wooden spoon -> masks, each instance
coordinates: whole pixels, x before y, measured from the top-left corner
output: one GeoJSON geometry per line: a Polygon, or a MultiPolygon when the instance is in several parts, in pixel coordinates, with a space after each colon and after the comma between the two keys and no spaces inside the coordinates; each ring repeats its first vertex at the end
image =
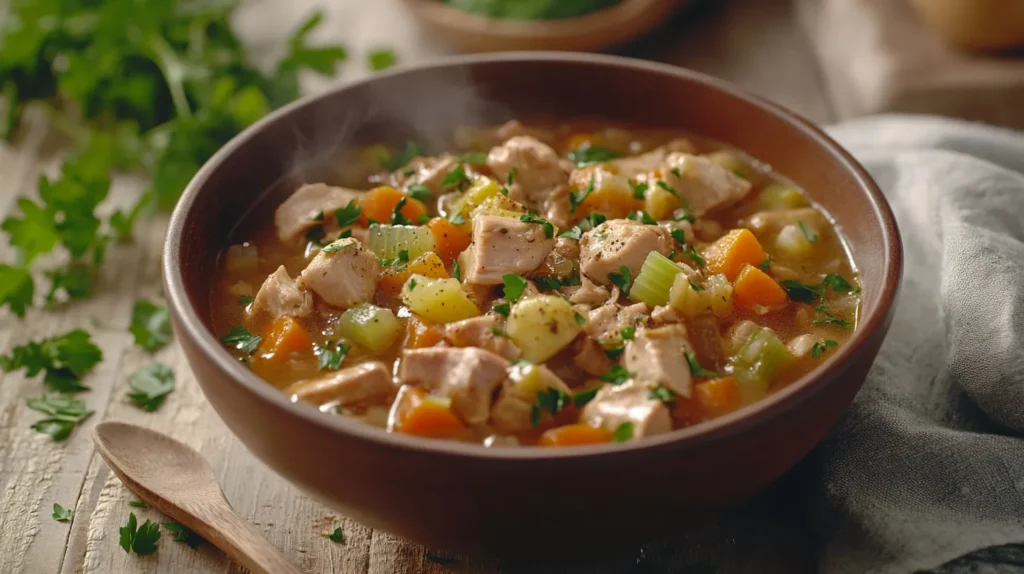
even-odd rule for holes
{"type": "Polygon", "coordinates": [[[150,506],[172,518],[197,533],[256,574],[297,574],[301,572],[256,531],[235,513],[226,499],[211,468],[198,452],[186,445],[158,432],[121,422],[102,422],[95,427],[93,437],[101,455],[125,486],[150,506]]]}

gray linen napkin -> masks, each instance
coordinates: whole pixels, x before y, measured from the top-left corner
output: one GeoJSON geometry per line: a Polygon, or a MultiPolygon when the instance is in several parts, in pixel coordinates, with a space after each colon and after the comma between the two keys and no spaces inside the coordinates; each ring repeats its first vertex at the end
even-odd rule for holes
{"type": "Polygon", "coordinates": [[[820,571],[827,573],[904,573],[931,569],[937,572],[1024,572],[1024,405],[1024,138],[1024,134],[950,120],[917,116],[881,116],[848,122],[828,130],[866,166],[890,200],[902,231],[906,257],[903,285],[891,331],[863,388],[837,428],[802,469],[809,473],[807,506],[818,541],[820,571]]]}

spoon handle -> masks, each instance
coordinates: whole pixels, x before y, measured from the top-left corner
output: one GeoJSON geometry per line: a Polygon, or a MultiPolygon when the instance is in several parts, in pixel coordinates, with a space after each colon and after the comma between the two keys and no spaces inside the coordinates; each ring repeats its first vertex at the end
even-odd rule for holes
{"type": "Polygon", "coordinates": [[[295,566],[251,526],[242,519],[226,504],[204,505],[200,508],[192,508],[192,513],[204,524],[197,524],[196,531],[207,540],[225,552],[229,557],[245,566],[254,574],[303,574],[295,566]]]}

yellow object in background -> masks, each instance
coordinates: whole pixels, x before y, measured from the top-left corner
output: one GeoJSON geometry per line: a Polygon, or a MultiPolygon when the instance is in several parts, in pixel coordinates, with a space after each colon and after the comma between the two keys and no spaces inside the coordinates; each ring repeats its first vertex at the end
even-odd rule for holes
{"type": "Polygon", "coordinates": [[[968,49],[999,51],[1024,46],[1024,0],[911,0],[912,4],[928,24],[935,28],[954,44],[968,49]]]}

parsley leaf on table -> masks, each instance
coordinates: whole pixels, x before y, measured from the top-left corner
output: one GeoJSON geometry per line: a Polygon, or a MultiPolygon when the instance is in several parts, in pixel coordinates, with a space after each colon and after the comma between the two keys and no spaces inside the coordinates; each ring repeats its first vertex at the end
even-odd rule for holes
{"type": "Polygon", "coordinates": [[[20,369],[25,369],[27,377],[33,377],[44,371],[44,384],[58,392],[75,392],[87,389],[81,385],[81,378],[101,361],[103,356],[101,349],[93,343],[89,334],[82,330],[74,330],[62,335],[28,343],[13,348],[9,354],[0,356],[0,368],[8,372],[20,369]]]}
{"type": "Polygon", "coordinates": [[[132,312],[132,320],[129,330],[134,337],[135,344],[150,352],[156,351],[163,347],[170,341],[171,333],[170,318],[168,308],[142,299],[135,301],[132,312]]]}
{"type": "Polygon", "coordinates": [[[38,421],[31,426],[32,430],[48,435],[55,441],[61,441],[67,438],[77,425],[89,417],[94,411],[87,409],[83,401],[64,395],[44,396],[34,399],[28,399],[27,404],[29,408],[48,415],[45,419],[38,421]]]}
{"type": "Polygon", "coordinates": [[[341,527],[336,527],[333,531],[324,535],[327,538],[333,542],[343,544],[345,543],[345,539],[343,531],[341,527]]]}
{"type": "Polygon", "coordinates": [[[163,527],[172,534],[172,540],[179,542],[183,542],[193,549],[205,540],[193,531],[177,522],[163,522],[163,527]]]}
{"type": "Polygon", "coordinates": [[[371,70],[375,71],[379,71],[387,69],[396,65],[398,60],[394,51],[389,49],[376,49],[367,54],[367,62],[371,70]]]}
{"type": "Polygon", "coordinates": [[[60,504],[54,502],[53,507],[52,517],[55,521],[62,522],[68,522],[72,519],[73,515],[73,510],[69,508],[67,509],[63,508],[60,504]]]}
{"type": "Polygon", "coordinates": [[[126,553],[134,552],[139,556],[150,555],[156,552],[157,548],[156,544],[161,535],[159,525],[148,520],[141,525],[137,525],[137,520],[135,514],[131,512],[127,524],[119,529],[120,539],[119,543],[126,553]]]}
{"type": "Polygon", "coordinates": [[[165,364],[155,363],[138,368],[127,378],[131,390],[127,395],[130,400],[146,412],[152,412],[161,406],[167,395],[175,389],[175,376],[173,370],[165,364]]]}

